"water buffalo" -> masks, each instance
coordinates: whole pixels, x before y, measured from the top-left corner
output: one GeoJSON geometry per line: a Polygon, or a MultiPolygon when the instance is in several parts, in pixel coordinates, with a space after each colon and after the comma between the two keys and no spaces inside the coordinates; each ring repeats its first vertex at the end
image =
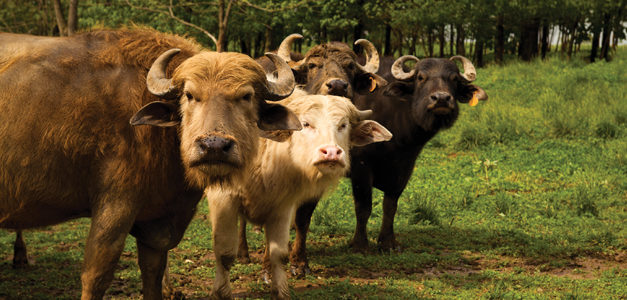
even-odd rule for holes
{"type": "Polygon", "coordinates": [[[372,186],[384,192],[382,225],[378,240],[379,247],[384,250],[394,249],[397,245],[393,230],[393,223],[398,200],[410,177],[416,160],[424,145],[441,130],[451,127],[457,119],[459,111],[458,102],[476,104],[476,100],[487,100],[487,94],[479,87],[470,83],[476,79],[476,70],[469,60],[460,56],[455,56],[450,59],[427,58],[422,60],[410,55],[398,58],[389,68],[390,61],[385,61],[386,74],[381,74],[390,81],[386,87],[374,93],[355,97],[354,102],[359,109],[369,109],[374,111],[372,118],[382,124],[394,134],[394,138],[390,141],[353,149],[350,177],[352,184],[357,222],[355,233],[351,243],[354,250],[363,251],[368,247],[366,225],[372,209],[372,186]],[[407,61],[416,61],[415,66],[408,72],[404,71],[403,66],[407,61]],[[455,61],[462,61],[464,73],[460,73],[455,61]]]}
{"type": "Polygon", "coordinates": [[[293,213],[297,205],[309,199],[321,197],[329,187],[335,185],[348,169],[350,162],[348,151],[354,146],[363,146],[370,143],[389,140],[391,136],[389,131],[373,120],[364,120],[371,112],[357,110],[349,99],[335,96],[307,95],[301,97],[292,97],[280,102],[296,113],[302,124],[303,130],[291,134],[280,131],[275,135],[287,141],[281,143],[265,139],[260,141],[260,150],[254,161],[250,176],[239,189],[218,187],[208,188],[206,192],[209,203],[215,254],[216,258],[216,276],[212,292],[218,298],[230,298],[229,269],[235,257],[238,244],[237,225],[238,215],[265,227],[266,247],[264,258],[264,270],[271,272],[273,296],[284,299],[290,296],[283,264],[288,252],[289,228],[293,218],[293,213]]]}
{"type": "MultiPolygon", "coordinates": [[[[283,40],[277,51],[277,55],[283,58],[291,67],[295,75],[298,84],[297,89],[309,94],[334,95],[351,98],[360,93],[370,93],[385,86],[388,81],[376,74],[379,67],[379,54],[372,43],[364,39],[357,40],[355,44],[363,47],[365,56],[365,64],[358,63],[358,57],[347,44],[339,42],[330,42],[312,47],[302,59],[294,60],[295,55],[290,50],[294,40],[302,38],[301,34],[291,34],[283,40]]],[[[297,209],[295,220],[296,237],[290,255],[290,260],[293,274],[302,275],[309,272],[305,248],[309,222],[319,199],[314,197],[303,202],[297,209]]],[[[237,257],[243,262],[249,262],[248,247],[246,241],[246,222],[240,222],[240,243],[237,257]]],[[[267,71],[273,71],[272,66],[267,58],[261,58],[260,62],[267,71]]]]}
{"type": "Polygon", "coordinates": [[[86,245],[82,273],[82,299],[101,299],[113,277],[113,273],[128,234],[136,236],[144,299],[162,299],[161,282],[168,250],[177,245],[194,213],[204,189],[215,184],[228,185],[245,179],[258,147],[259,136],[278,130],[297,130],[302,127],[295,115],[283,106],[265,101],[283,99],[291,94],[295,84],[292,72],[282,59],[270,54],[278,71],[278,78],[269,77],[254,60],[242,54],[208,52],[191,40],[146,29],[100,30],[63,38],[10,34],[0,34],[0,217],[0,228],[22,229],[54,224],[74,218],[90,216],[92,220],[86,245]]]}

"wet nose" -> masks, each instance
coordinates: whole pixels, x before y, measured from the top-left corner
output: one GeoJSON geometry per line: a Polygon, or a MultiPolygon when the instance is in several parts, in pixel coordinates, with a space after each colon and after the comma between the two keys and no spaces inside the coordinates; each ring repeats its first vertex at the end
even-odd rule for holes
{"type": "Polygon", "coordinates": [[[343,152],[341,148],[337,146],[333,145],[327,145],[319,148],[319,153],[320,155],[323,160],[335,160],[339,161],[342,158],[343,152]]]}
{"type": "Polygon", "coordinates": [[[202,156],[208,156],[206,155],[215,156],[226,155],[232,150],[234,143],[234,140],[218,136],[207,136],[197,139],[195,142],[197,146],[200,151],[202,156]]]}
{"type": "Polygon", "coordinates": [[[328,88],[328,94],[332,95],[341,96],[346,96],[347,92],[348,83],[346,81],[338,79],[334,79],[326,83],[326,85],[328,88]]]}
{"type": "Polygon", "coordinates": [[[430,95],[430,99],[434,102],[439,103],[437,102],[444,103],[448,103],[452,98],[452,97],[449,93],[445,92],[435,92],[430,95]]]}

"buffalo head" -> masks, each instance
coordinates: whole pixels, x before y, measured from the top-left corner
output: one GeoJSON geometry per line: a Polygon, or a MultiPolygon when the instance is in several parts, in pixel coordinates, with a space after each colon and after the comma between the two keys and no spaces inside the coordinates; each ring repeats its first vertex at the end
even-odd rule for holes
{"type": "Polygon", "coordinates": [[[366,62],[363,66],[357,62],[357,56],[348,45],[340,42],[331,42],[315,46],[308,51],[303,59],[298,61],[291,61],[290,52],[291,45],[295,39],[302,38],[301,34],[293,34],[284,39],[276,53],[287,62],[295,73],[297,82],[309,94],[335,95],[352,98],[355,92],[372,92],[377,86],[381,87],[387,84],[386,80],[375,74],[379,67],[379,54],[372,43],[364,39],[356,40],[355,45],[361,45],[365,50],[366,62]]]}
{"type": "Polygon", "coordinates": [[[449,59],[428,58],[422,60],[410,55],[406,55],[397,59],[391,67],[391,72],[396,81],[392,82],[383,90],[383,94],[395,98],[411,103],[411,111],[412,117],[417,124],[427,131],[449,128],[458,117],[459,109],[457,102],[466,103],[472,100],[471,105],[475,105],[477,100],[487,100],[488,96],[483,89],[470,83],[476,79],[476,72],[474,66],[467,58],[460,56],[455,56],[449,59]],[[408,72],[404,70],[404,64],[409,61],[414,61],[415,65],[408,72]],[[464,73],[460,73],[455,61],[462,61],[464,73]]]}
{"type": "Polygon", "coordinates": [[[179,126],[178,130],[182,160],[188,179],[199,187],[204,187],[216,182],[228,181],[234,176],[243,174],[257,151],[258,138],[264,131],[285,130],[301,130],[300,122],[294,114],[283,106],[266,102],[266,100],[278,100],[288,97],[293,91],[295,84],[293,75],[287,64],[276,55],[268,54],[278,70],[277,79],[266,74],[259,64],[246,55],[235,53],[202,52],[188,58],[178,65],[174,70],[171,78],[166,78],[166,68],[173,56],[180,52],[177,48],[165,52],[155,60],[147,75],[147,88],[150,93],[168,101],[156,101],[143,106],[131,119],[131,125],[150,125],[162,127],[179,126]]]}

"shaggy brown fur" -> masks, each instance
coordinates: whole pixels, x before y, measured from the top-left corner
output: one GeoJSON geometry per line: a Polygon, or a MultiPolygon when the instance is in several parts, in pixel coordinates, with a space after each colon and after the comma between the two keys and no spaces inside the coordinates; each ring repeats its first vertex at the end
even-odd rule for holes
{"type": "Polygon", "coordinates": [[[260,92],[244,101],[241,90],[263,90],[261,85],[267,84],[263,71],[252,59],[240,54],[202,52],[195,42],[176,36],[145,29],[126,30],[103,30],[62,38],[40,37],[0,33],[0,167],[0,227],[21,229],[53,224],[77,217],[92,216],[92,224],[86,246],[82,277],[82,299],[102,298],[112,278],[114,269],[129,232],[137,238],[144,299],[161,299],[161,281],[168,250],[177,245],[194,213],[205,186],[239,176],[251,161],[257,146],[257,121],[263,117],[261,109],[265,104],[260,92]],[[182,51],[171,60],[166,72],[180,88],[181,93],[176,110],[171,114],[182,118],[180,127],[131,126],[128,121],[144,104],[159,100],[146,89],[146,74],[154,60],[171,47],[182,51]],[[238,164],[225,166],[221,163],[201,162],[196,167],[189,165],[194,158],[194,140],[214,132],[234,138],[238,164]],[[194,94],[195,99],[188,99],[187,93],[194,94]]]}

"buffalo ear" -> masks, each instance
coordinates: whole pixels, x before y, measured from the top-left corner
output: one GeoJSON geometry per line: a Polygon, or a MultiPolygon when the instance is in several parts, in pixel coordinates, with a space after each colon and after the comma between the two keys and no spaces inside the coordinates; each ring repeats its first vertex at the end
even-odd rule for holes
{"type": "Polygon", "coordinates": [[[460,95],[458,101],[462,103],[467,103],[472,99],[475,97],[479,100],[487,100],[488,96],[486,92],[480,87],[473,84],[467,84],[465,85],[461,85],[459,92],[458,90],[458,95],[460,95]]]}
{"type": "Polygon", "coordinates": [[[475,97],[477,97],[478,100],[484,100],[482,101],[488,100],[488,96],[486,92],[480,87],[475,85],[472,86],[476,89],[474,93],[475,97]]]}
{"type": "Polygon", "coordinates": [[[290,131],[301,130],[302,126],[299,120],[295,114],[284,106],[277,104],[272,104],[264,102],[260,105],[257,125],[260,130],[266,132],[259,134],[263,137],[266,137],[275,140],[272,136],[285,136],[285,133],[278,134],[277,131],[290,131]]]}
{"type": "Polygon", "coordinates": [[[412,82],[398,81],[394,81],[386,86],[383,91],[384,96],[395,97],[401,97],[409,95],[412,95],[414,92],[414,83],[412,82]]]}
{"type": "Polygon", "coordinates": [[[139,125],[148,125],[162,127],[171,127],[180,124],[181,119],[179,114],[177,105],[171,102],[155,101],[144,106],[131,117],[130,124],[134,126],[139,125]]]}
{"type": "Polygon", "coordinates": [[[383,88],[388,85],[388,82],[382,77],[376,74],[370,73],[364,73],[356,75],[355,82],[355,89],[358,93],[362,94],[371,93],[378,89],[383,88]]]}
{"type": "Polygon", "coordinates": [[[383,126],[377,122],[372,120],[365,120],[360,122],[352,128],[351,133],[350,139],[353,146],[364,146],[372,143],[384,141],[389,141],[392,137],[392,133],[383,126]]]}

